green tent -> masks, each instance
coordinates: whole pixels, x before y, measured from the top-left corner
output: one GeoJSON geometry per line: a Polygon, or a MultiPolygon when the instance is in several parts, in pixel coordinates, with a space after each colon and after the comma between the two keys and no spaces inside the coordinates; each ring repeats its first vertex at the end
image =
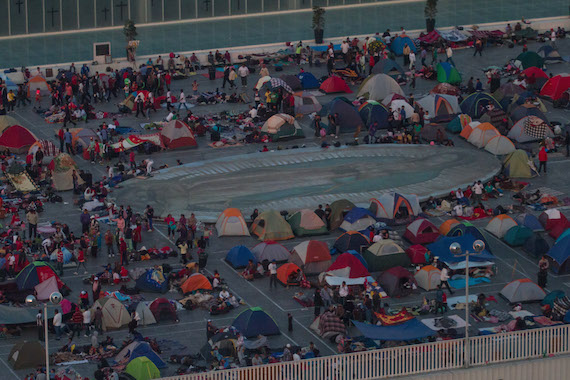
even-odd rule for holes
{"type": "Polygon", "coordinates": [[[517,225],[510,228],[507,232],[503,238],[505,242],[511,246],[521,246],[533,235],[533,231],[529,228],[525,226],[521,225],[517,225]]]}
{"type": "Polygon", "coordinates": [[[446,128],[448,132],[455,133],[459,133],[463,130],[464,126],[469,124],[472,120],[470,116],[466,114],[460,114],[448,123],[446,128]]]}
{"type": "Polygon", "coordinates": [[[261,132],[269,135],[273,141],[284,139],[300,138],[304,136],[303,130],[297,122],[294,117],[286,114],[277,114],[270,117],[261,128],[261,132]]]}
{"type": "Polygon", "coordinates": [[[293,232],[296,236],[310,236],[327,234],[328,232],[326,225],[322,219],[311,210],[306,209],[302,209],[292,214],[287,220],[290,225],[293,232]]]}
{"type": "Polygon", "coordinates": [[[539,55],[535,52],[527,51],[528,52],[521,53],[517,58],[517,60],[521,62],[523,69],[528,69],[526,68],[533,67],[542,68],[544,65],[544,59],[539,55]]]}
{"type": "Polygon", "coordinates": [[[8,362],[13,368],[17,370],[21,369],[34,368],[45,364],[45,348],[37,341],[20,341],[13,346],[8,357],[8,362]]]}
{"type": "Polygon", "coordinates": [[[410,265],[410,259],[403,249],[391,239],[384,239],[373,244],[365,250],[362,256],[368,265],[368,270],[371,272],[380,271],[384,271],[397,266],[406,267],[410,265]]]}
{"type": "Polygon", "coordinates": [[[440,62],[437,66],[437,76],[438,82],[443,83],[456,84],[460,84],[462,79],[460,74],[456,67],[447,62],[440,62]]]}
{"type": "Polygon", "coordinates": [[[129,362],[126,368],[125,372],[127,373],[137,380],[145,380],[156,379],[161,377],[159,369],[156,366],[151,360],[144,356],[136,358],[129,362]]]}
{"type": "Polygon", "coordinates": [[[519,149],[509,154],[504,160],[503,163],[503,168],[504,174],[511,178],[530,178],[534,177],[538,174],[536,168],[534,164],[525,151],[519,149]]]}
{"type": "Polygon", "coordinates": [[[274,210],[270,210],[262,213],[254,220],[250,228],[250,232],[256,235],[259,239],[264,241],[269,240],[285,240],[294,238],[294,235],[290,225],[285,220],[280,213],[274,210]]]}
{"type": "Polygon", "coordinates": [[[356,207],[352,202],[346,199],[340,199],[330,204],[331,211],[330,218],[330,231],[337,229],[342,223],[346,214],[351,210],[356,207]]]}

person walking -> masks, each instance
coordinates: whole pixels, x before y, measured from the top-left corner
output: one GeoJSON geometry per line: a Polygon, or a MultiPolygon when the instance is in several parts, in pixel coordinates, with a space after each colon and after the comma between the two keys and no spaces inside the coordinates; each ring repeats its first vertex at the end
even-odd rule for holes
{"type": "Polygon", "coordinates": [[[237,78],[237,74],[234,68],[232,66],[230,69],[228,80],[229,80],[230,88],[230,89],[238,87],[235,85],[235,81],[237,78]]]}
{"type": "Polygon", "coordinates": [[[473,53],[474,58],[478,52],[480,56],[482,56],[483,44],[481,39],[479,37],[475,42],[474,46],[475,50],[474,55],[473,53]]]}
{"type": "Polygon", "coordinates": [[[273,286],[277,287],[277,266],[275,260],[274,260],[269,264],[268,269],[270,273],[270,288],[273,286]]]}
{"type": "Polygon", "coordinates": [[[537,283],[541,288],[545,288],[547,284],[547,275],[549,267],[549,262],[546,256],[544,254],[539,261],[538,265],[539,269],[537,283]]]}
{"type": "Polygon", "coordinates": [[[77,254],[77,262],[78,262],[75,273],[73,274],[77,275],[79,270],[80,266],[83,266],[84,270],[84,273],[87,274],[88,272],[85,263],[85,257],[84,250],[81,248],[79,248],[77,254]]]}
{"type": "Polygon", "coordinates": [[[445,265],[441,264],[440,285],[441,289],[445,285],[450,293],[451,294],[455,293],[452,291],[448,282],[449,278],[450,278],[448,269],[445,265]]]}
{"type": "Polygon", "coordinates": [[[448,45],[446,49],[446,55],[447,57],[446,62],[448,62],[455,66],[455,64],[452,57],[453,57],[453,51],[450,45],[448,45]]]}
{"type": "Polygon", "coordinates": [[[39,341],[43,341],[44,339],[44,319],[42,310],[38,310],[38,314],[36,316],[36,324],[38,331],[38,339],[39,341]]]}
{"type": "Polygon", "coordinates": [[[541,143],[541,147],[538,154],[539,164],[538,172],[539,174],[543,168],[546,175],[547,171],[547,164],[548,158],[545,145],[544,143],[541,143]]]}
{"type": "Polygon", "coordinates": [[[180,111],[181,107],[184,106],[184,107],[188,112],[188,107],[186,101],[186,97],[182,88],[180,91],[179,100],[179,102],[178,109],[176,110],[180,111]]]}
{"type": "Polygon", "coordinates": [[[39,218],[38,214],[35,209],[30,209],[30,211],[26,214],[26,218],[28,222],[29,237],[30,239],[35,238],[37,234],[37,230],[38,218],[39,218]]]}
{"type": "Polygon", "coordinates": [[[238,75],[240,76],[241,80],[242,87],[247,87],[247,78],[250,72],[249,73],[249,69],[244,62],[238,70],[238,75]]]}
{"type": "Polygon", "coordinates": [[[410,51],[409,56],[409,69],[412,70],[412,69],[415,65],[416,60],[416,56],[414,52],[412,51],[410,51]]]}

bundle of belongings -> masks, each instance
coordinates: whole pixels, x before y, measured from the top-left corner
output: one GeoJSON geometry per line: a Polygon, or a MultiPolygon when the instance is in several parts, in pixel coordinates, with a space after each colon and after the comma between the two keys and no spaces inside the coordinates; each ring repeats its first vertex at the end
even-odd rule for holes
{"type": "Polygon", "coordinates": [[[570,310],[570,299],[567,295],[561,298],[557,298],[552,305],[551,315],[551,319],[555,321],[562,321],[570,310]]]}

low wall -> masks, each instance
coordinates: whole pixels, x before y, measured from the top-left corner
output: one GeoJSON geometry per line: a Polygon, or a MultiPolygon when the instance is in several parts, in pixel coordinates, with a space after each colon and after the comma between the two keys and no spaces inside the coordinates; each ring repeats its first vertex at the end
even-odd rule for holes
{"type": "MultiPolygon", "coordinates": [[[[286,42],[276,42],[278,43],[218,49],[222,52],[229,51],[232,57],[232,62],[239,62],[238,56],[243,56],[251,54],[269,53],[278,51],[286,48],[286,42]]],[[[541,32],[543,32],[552,28],[563,27],[568,31],[570,28],[570,17],[555,17],[535,19],[530,19],[531,23],[531,27],[541,32]]],[[[119,69],[128,66],[133,66],[133,63],[129,63],[124,57],[114,58],[111,64],[97,63],[92,61],[74,62],[78,70],[84,63],[90,67],[92,75],[95,71],[104,72],[109,66],[113,69],[119,69]]],[[[491,30],[500,29],[504,30],[507,23],[509,23],[513,26],[521,20],[509,20],[511,21],[479,24],[480,30],[491,30]]],[[[45,79],[52,80],[60,68],[66,70],[70,67],[71,62],[49,64],[47,65],[39,66],[44,73],[46,68],[52,69],[53,76],[45,79]]],[[[188,56],[195,52],[202,64],[206,64],[209,50],[177,52],[177,54],[188,56]]],[[[169,52],[157,52],[156,54],[137,57],[136,68],[145,63],[149,58],[156,59],[158,55],[168,58],[169,52]]],[[[328,38],[323,42],[326,44],[330,43],[337,44],[347,37],[345,36],[328,38]]],[[[425,30],[415,30],[405,31],[410,37],[416,37],[425,30]]],[[[365,35],[349,36],[362,39],[375,33],[371,32],[370,34],[365,35]]],[[[302,41],[311,46],[316,45],[314,40],[302,41]]],[[[470,30],[473,25],[462,25],[466,30],[470,30]]],[[[438,28],[438,30],[450,30],[455,27],[438,28]]],[[[18,84],[17,78],[12,79],[18,84]]],[[[35,67],[30,71],[35,72],[35,67]]]]}

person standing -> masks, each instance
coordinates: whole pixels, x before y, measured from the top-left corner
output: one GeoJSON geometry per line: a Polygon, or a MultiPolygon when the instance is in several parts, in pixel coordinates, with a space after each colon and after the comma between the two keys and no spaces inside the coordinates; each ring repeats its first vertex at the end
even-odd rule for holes
{"type": "Polygon", "coordinates": [[[480,180],[472,186],[474,202],[473,203],[475,206],[481,203],[482,199],[482,195],[483,193],[484,187],[481,181],[480,180]]]}
{"type": "Polygon", "coordinates": [[[87,270],[85,263],[85,257],[84,250],[81,248],[78,249],[77,258],[78,263],[76,269],[76,270],[74,274],[77,275],[79,270],[80,266],[83,266],[85,272],[83,273],[87,274],[88,273],[87,270]]]}
{"type": "Polygon", "coordinates": [[[453,57],[453,51],[450,45],[448,45],[446,49],[446,55],[447,57],[446,62],[448,62],[455,66],[455,64],[452,57],[453,57]]]}
{"type": "Polygon", "coordinates": [[[120,252],[121,261],[121,265],[126,266],[128,265],[127,246],[127,243],[126,243],[124,238],[120,238],[119,250],[120,252]]]}
{"type": "Polygon", "coordinates": [[[153,225],[154,209],[149,205],[148,204],[145,210],[145,214],[144,214],[147,220],[148,227],[148,231],[151,232],[153,231],[153,225]]]}
{"type": "Polygon", "coordinates": [[[416,60],[416,56],[414,52],[411,50],[410,49],[409,58],[409,69],[412,70],[412,69],[415,65],[416,60]]]}
{"type": "Polygon", "coordinates": [[[422,68],[424,66],[426,66],[427,52],[425,48],[422,48],[421,53],[420,51],[420,56],[422,68]]]}
{"type": "Polygon", "coordinates": [[[135,117],[137,117],[138,119],[139,113],[143,115],[144,117],[144,95],[141,90],[141,92],[138,93],[135,99],[136,109],[137,109],[135,117]]]}
{"type": "Polygon", "coordinates": [[[538,275],[538,279],[537,283],[541,288],[545,288],[547,284],[547,274],[549,266],[549,262],[546,256],[543,255],[538,264],[539,270],[538,275]]]}
{"type": "Polygon", "coordinates": [[[64,140],[66,148],[67,153],[71,155],[75,155],[74,154],[72,143],[72,139],[73,137],[68,128],[66,131],[64,134],[64,140]]]}
{"type": "Polygon", "coordinates": [[[130,166],[132,170],[136,170],[135,151],[131,149],[130,153],[129,154],[129,158],[130,166]]]}
{"type": "Polygon", "coordinates": [[[477,38],[474,45],[475,51],[473,55],[475,57],[478,52],[480,56],[482,56],[483,44],[481,39],[479,38],[477,38]]]}
{"type": "Polygon", "coordinates": [[[249,69],[244,62],[238,70],[238,73],[241,79],[241,83],[243,88],[247,87],[247,77],[249,74],[249,69]]]}
{"type": "Polygon", "coordinates": [[[403,48],[403,53],[404,67],[409,65],[410,63],[410,56],[411,50],[408,44],[406,43],[403,48]]]}
{"type": "Polygon", "coordinates": [[[62,324],[63,326],[62,320],[62,316],[58,309],[56,309],[55,312],[53,319],[53,325],[55,330],[56,336],[56,340],[60,340],[62,332],[62,324]]]}
{"type": "MultiPolygon", "coordinates": [[[[102,332],[102,324],[103,314],[101,309],[102,308],[98,306],[94,313],[93,320],[94,326],[96,331],[98,332],[102,332]]],[[[96,336],[95,332],[94,335],[96,336]]]]}
{"type": "Polygon", "coordinates": [[[539,174],[543,168],[546,175],[547,171],[547,164],[548,158],[545,145],[544,143],[541,143],[541,147],[538,154],[539,161],[539,165],[538,172],[539,174]]]}
{"type": "MultiPolygon", "coordinates": [[[[92,290],[93,300],[94,304],[99,298],[101,290],[101,284],[98,277],[95,277],[92,286],[92,290]]],[[[98,313],[95,313],[95,317],[97,314],[98,313]]]]}
{"type": "Polygon", "coordinates": [[[314,297],[313,302],[314,300],[314,314],[315,318],[319,316],[320,314],[321,308],[323,305],[323,301],[319,287],[315,289],[314,297]]]}
{"type": "Polygon", "coordinates": [[[30,209],[30,211],[26,214],[26,218],[28,222],[29,232],[29,237],[30,239],[35,238],[37,234],[38,214],[35,209],[30,209]]]}
{"type": "Polygon", "coordinates": [[[445,265],[441,264],[440,282],[440,286],[442,289],[444,285],[445,285],[450,293],[451,294],[455,293],[451,290],[449,283],[448,282],[448,281],[450,277],[448,268],[445,265]]]}
{"type": "Polygon", "coordinates": [[[64,254],[63,256],[63,253],[60,245],[57,249],[57,253],[56,254],[57,258],[56,259],[57,264],[57,268],[59,276],[63,276],[64,254]]]}
{"type": "Polygon", "coordinates": [[[180,111],[181,107],[184,106],[184,107],[188,112],[188,107],[186,101],[186,97],[184,93],[183,89],[180,90],[179,100],[178,111],[180,111]]]}
{"type": "Polygon", "coordinates": [[[228,80],[229,80],[230,88],[230,89],[238,87],[235,85],[235,81],[237,78],[237,74],[234,68],[232,66],[230,69],[228,80]]]}
{"type": "Polygon", "coordinates": [[[274,260],[269,264],[268,269],[270,273],[270,288],[273,286],[277,287],[277,266],[275,260],[274,260]]]}
{"type": "Polygon", "coordinates": [[[114,236],[110,229],[108,230],[107,230],[104,236],[105,246],[106,244],[108,256],[109,258],[114,257],[115,254],[114,249],[114,236]]]}
{"type": "Polygon", "coordinates": [[[172,111],[170,110],[173,109],[174,109],[172,105],[172,95],[170,90],[168,90],[166,96],[166,107],[168,112],[172,111]]]}
{"type": "Polygon", "coordinates": [[[36,316],[36,324],[38,331],[38,340],[43,341],[44,339],[44,319],[42,310],[38,310],[38,314],[36,316]]]}

